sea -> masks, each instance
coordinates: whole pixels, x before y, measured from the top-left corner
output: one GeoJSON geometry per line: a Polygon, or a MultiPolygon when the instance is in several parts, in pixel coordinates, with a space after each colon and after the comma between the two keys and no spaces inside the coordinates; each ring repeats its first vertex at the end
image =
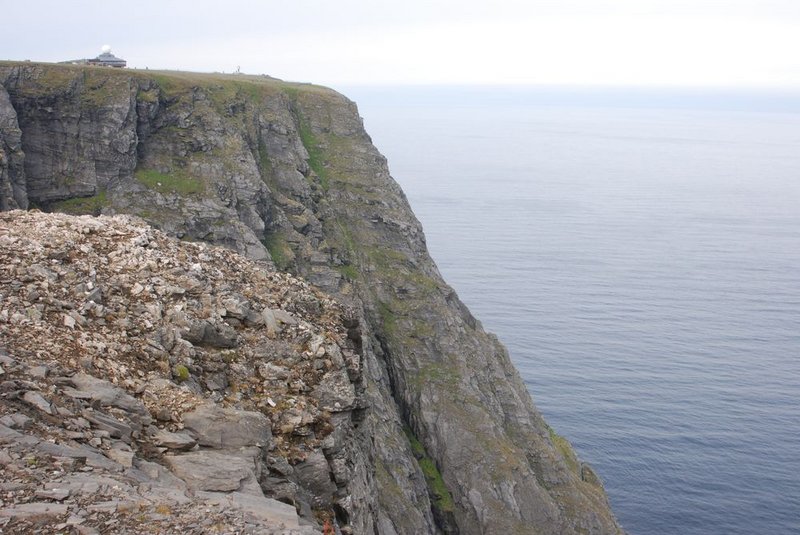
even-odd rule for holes
{"type": "Polygon", "coordinates": [[[351,87],[340,89],[357,103],[367,128],[424,227],[429,248],[442,274],[485,327],[501,338],[544,417],[600,475],[622,527],[632,534],[800,534],[800,95],[776,91],[459,87],[351,87]]]}

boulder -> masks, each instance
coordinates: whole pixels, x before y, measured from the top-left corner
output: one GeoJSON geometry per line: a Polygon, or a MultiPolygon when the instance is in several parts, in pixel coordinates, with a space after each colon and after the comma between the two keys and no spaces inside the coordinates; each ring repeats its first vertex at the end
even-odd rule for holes
{"type": "Polygon", "coordinates": [[[226,408],[210,405],[205,405],[183,415],[183,420],[185,428],[191,431],[197,436],[199,445],[218,449],[233,448],[252,446],[269,447],[271,443],[271,424],[268,418],[262,413],[226,408]]]}
{"type": "Polygon", "coordinates": [[[225,508],[236,509],[244,512],[250,517],[275,528],[292,529],[300,528],[298,516],[294,507],[270,498],[237,492],[226,493],[206,492],[198,492],[198,497],[205,500],[209,504],[221,506],[225,508]]]}
{"type": "Polygon", "coordinates": [[[184,480],[190,489],[194,490],[230,492],[240,490],[246,480],[255,481],[255,465],[252,458],[241,457],[225,452],[203,450],[164,458],[166,464],[175,475],[184,480]]]}
{"type": "Polygon", "coordinates": [[[72,384],[74,388],[65,388],[65,393],[70,396],[77,399],[85,399],[99,402],[102,405],[115,407],[127,411],[142,415],[149,414],[146,408],[140,401],[112,383],[84,373],[79,373],[70,378],[69,382],[72,384]]]}
{"type": "Polygon", "coordinates": [[[157,446],[164,447],[175,450],[189,450],[197,444],[197,440],[185,432],[174,433],[163,429],[155,433],[152,437],[152,442],[157,446]]]}

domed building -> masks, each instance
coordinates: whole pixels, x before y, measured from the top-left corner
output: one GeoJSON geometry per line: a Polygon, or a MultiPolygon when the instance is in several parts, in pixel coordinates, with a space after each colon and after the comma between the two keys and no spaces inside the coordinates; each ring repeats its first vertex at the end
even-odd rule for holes
{"type": "Polygon", "coordinates": [[[88,59],[87,63],[91,65],[107,66],[111,67],[122,68],[126,67],[126,60],[114,56],[111,52],[111,47],[107,45],[104,45],[99,56],[93,59],[88,59]]]}

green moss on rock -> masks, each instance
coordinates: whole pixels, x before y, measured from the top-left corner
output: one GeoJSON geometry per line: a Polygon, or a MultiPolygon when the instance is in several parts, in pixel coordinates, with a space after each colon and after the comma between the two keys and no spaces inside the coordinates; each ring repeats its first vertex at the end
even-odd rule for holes
{"type": "Polygon", "coordinates": [[[567,439],[559,435],[549,426],[548,427],[550,438],[556,448],[562,455],[569,469],[573,472],[580,475],[581,473],[581,467],[580,462],[571,445],[567,439]]]}
{"type": "Polygon", "coordinates": [[[299,124],[299,134],[301,141],[309,156],[307,161],[310,167],[319,178],[323,191],[328,191],[330,187],[330,181],[327,169],[325,165],[324,153],[317,138],[312,131],[310,126],[306,120],[300,117],[299,124]]]}
{"type": "Polygon", "coordinates": [[[427,454],[425,448],[410,429],[407,426],[404,430],[410,444],[413,453],[418,462],[425,477],[432,503],[434,507],[445,513],[451,513],[454,509],[454,501],[439,471],[434,462],[427,454]]]}
{"type": "Polygon", "coordinates": [[[273,261],[278,269],[285,270],[289,268],[294,260],[294,254],[291,247],[281,233],[276,233],[268,236],[263,242],[264,246],[267,248],[273,261]]]}
{"type": "Polygon", "coordinates": [[[135,172],[135,177],[137,181],[149,188],[157,191],[163,194],[172,193],[183,195],[199,194],[205,192],[205,186],[203,182],[189,176],[181,171],[165,174],[155,170],[149,169],[140,169],[135,172]]]}
{"type": "Polygon", "coordinates": [[[182,364],[177,364],[173,369],[173,375],[176,380],[180,382],[183,382],[189,379],[190,373],[187,367],[182,364]]]}
{"type": "Polygon", "coordinates": [[[52,210],[75,215],[100,215],[103,208],[109,205],[106,191],[102,191],[95,195],[88,197],[81,197],[69,199],[57,202],[52,205],[52,210]]]}
{"type": "Polygon", "coordinates": [[[359,276],[359,272],[353,265],[349,264],[345,264],[340,266],[335,266],[335,269],[347,279],[352,281],[357,280],[359,276]]]}

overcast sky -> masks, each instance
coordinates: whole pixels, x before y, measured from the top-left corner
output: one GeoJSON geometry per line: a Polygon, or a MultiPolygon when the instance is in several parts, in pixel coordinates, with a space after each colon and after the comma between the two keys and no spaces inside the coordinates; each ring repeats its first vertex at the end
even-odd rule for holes
{"type": "Polygon", "coordinates": [[[238,67],[244,72],[331,85],[398,84],[547,84],[667,86],[762,86],[800,89],[800,0],[483,0],[307,0],[151,1],[37,0],[4,2],[0,10],[0,58],[53,61],[96,56],[106,43],[132,67],[231,72],[238,67]]]}

